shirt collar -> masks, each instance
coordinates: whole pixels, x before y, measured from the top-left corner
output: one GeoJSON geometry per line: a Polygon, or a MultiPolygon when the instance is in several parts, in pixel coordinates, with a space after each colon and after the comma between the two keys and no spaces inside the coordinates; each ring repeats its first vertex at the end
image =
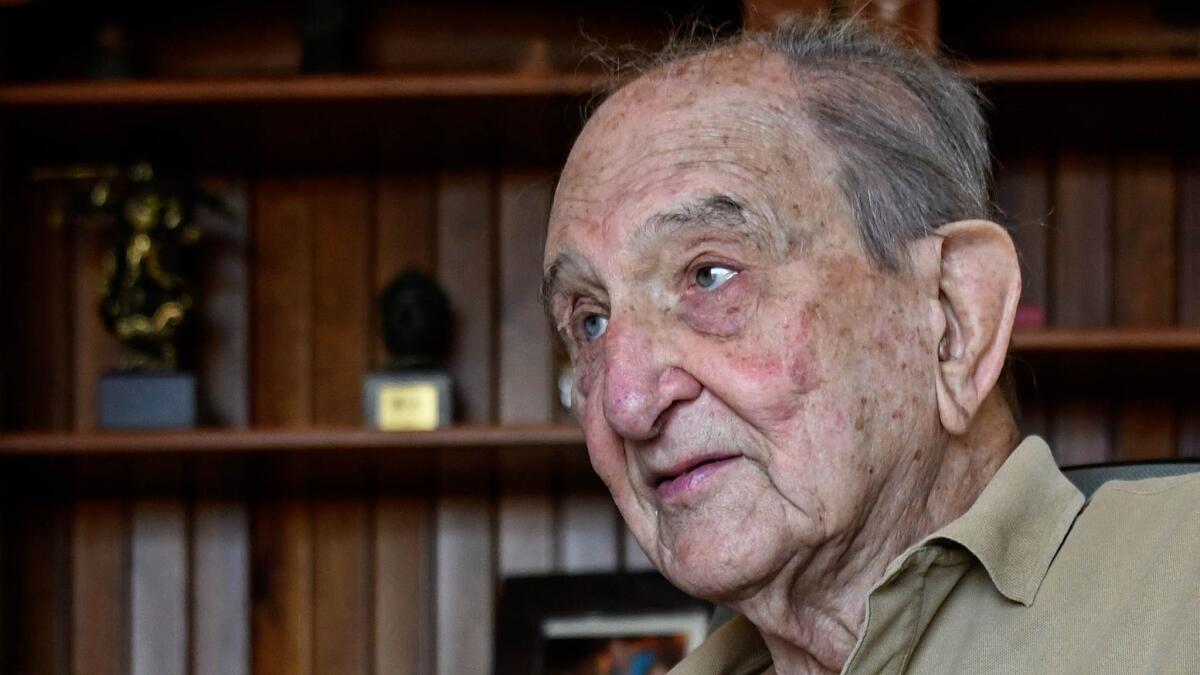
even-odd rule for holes
{"type": "Polygon", "coordinates": [[[694,651],[670,671],[670,675],[756,675],[771,667],[771,657],[759,632],[744,615],[738,614],[715,631],[694,651]]]}
{"type": "Polygon", "coordinates": [[[1007,598],[1027,606],[1032,604],[1051,563],[1085,502],[1084,496],[1059,470],[1045,441],[1032,435],[1024,440],[1009,456],[967,512],[927,538],[922,544],[948,540],[962,546],[980,561],[999,592],[1007,598]]]}

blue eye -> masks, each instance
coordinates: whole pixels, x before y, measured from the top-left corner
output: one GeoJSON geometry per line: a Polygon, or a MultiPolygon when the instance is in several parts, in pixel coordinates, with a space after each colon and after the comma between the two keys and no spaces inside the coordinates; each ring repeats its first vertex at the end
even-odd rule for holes
{"type": "Polygon", "coordinates": [[[723,266],[709,265],[697,269],[695,276],[696,283],[702,290],[709,291],[716,290],[738,274],[738,272],[723,266]]]}
{"type": "Polygon", "coordinates": [[[582,325],[583,331],[589,341],[593,341],[601,337],[605,332],[607,328],[608,319],[602,315],[596,314],[589,314],[583,320],[582,325]]]}

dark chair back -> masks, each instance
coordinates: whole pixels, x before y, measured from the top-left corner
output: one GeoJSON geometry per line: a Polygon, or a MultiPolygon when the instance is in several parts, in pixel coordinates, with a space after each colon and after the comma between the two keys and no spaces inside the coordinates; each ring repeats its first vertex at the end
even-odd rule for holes
{"type": "Polygon", "coordinates": [[[1062,468],[1064,474],[1086,497],[1090,497],[1100,486],[1111,480],[1134,480],[1181,475],[1200,471],[1200,460],[1165,460],[1159,461],[1106,463],[1062,468]]]}

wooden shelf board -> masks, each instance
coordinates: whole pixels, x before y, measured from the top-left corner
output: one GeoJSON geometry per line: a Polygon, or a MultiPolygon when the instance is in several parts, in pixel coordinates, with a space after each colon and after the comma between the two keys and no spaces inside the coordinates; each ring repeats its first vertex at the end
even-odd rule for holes
{"type": "MultiPolygon", "coordinates": [[[[385,432],[363,429],[252,429],[246,430],[204,429],[184,431],[124,432],[21,432],[0,434],[0,456],[143,455],[200,454],[231,455],[253,453],[314,453],[345,450],[393,452],[405,452],[431,449],[508,448],[547,448],[583,446],[583,434],[578,427],[566,425],[543,426],[461,426],[426,432],[385,432]]],[[[1020,330],[1013,333],[1012,348],[1016,354],[1153,352],[1158,353],[1200,352],[1200,328],[1155,328],[1052,328],[1043,330],[1020,330]]]]}
{"type": "Polygon", "coordinates": [[[1095,82],[1137,82],[1200,81],[1200,59],[1140,58],[1120,59],[1090,59],[979,61],[963,65],[963,71],[982,83],[1013,84],[1034,83],[1095,82]]]}
{"type": "Polygon", "coordinates": [[[576,426],[497,427],[453,427],[429,432],[385,432],[362,429],[279,429],[231,430],[208,429],[181,431],[60,433],[46,432],[27,432],[0,434],[0,456],[135,454],[217,454],[297,452],[323,452],[345,450],[394,451],[400,452],[446,448],[537,448],[580,446],[584,443],[582,433],[576,426]]]}
{"type": "Polygon", "coordinates": [[[597,74],[374,74],[365,75],[299,76],[291,78],[97,81],[79,81],[7,84],[0,86],[0,107],[62,107],[108,105],[137,105],[301,101],[338,101],[436,98],[519,97],[582,95],[597,91],[604,80],[597,74]]]}
{"type": "MultiPolygon", "coordinates": [[[[13,83],[0,85],[0,107],[75,107],[79,106],[244,103],[295,101],[338,101],[443,98],[530,97],[587,95],[601,89],[607,77],[591,73],[454,73],[437,74],[397,73],[393,74],[308,75],[282,78],[187,79],[13,83]]],[[[1000,60],[965,63],[962,71],[983,83],[1032,83],[1152,81],[1200,81],[1200,59],[1141,58],[1130,59],[1000,60]]]]}
{"type": "Polygon", "coordinates": [[[1042,330],[1021,330],[1013,332],[1012,347],[1015,352],[1088,352],[1156,351],[1171,352],[1200,351],[1200,329],[1178,328],[1053,328],[1042,330]]]}

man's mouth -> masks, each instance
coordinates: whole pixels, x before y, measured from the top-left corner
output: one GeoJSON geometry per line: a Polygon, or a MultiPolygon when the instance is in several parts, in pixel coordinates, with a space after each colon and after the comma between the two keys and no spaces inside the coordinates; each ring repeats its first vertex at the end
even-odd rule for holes
{"type": "Polygon", "coordinates": [[[653,481],[656,492],[663,500],[677,500],[683,498],[696,489],[712,475],[741,456],[736,454],[720,454],[689,459],[665,471],[655,473],[653,481]]]}

